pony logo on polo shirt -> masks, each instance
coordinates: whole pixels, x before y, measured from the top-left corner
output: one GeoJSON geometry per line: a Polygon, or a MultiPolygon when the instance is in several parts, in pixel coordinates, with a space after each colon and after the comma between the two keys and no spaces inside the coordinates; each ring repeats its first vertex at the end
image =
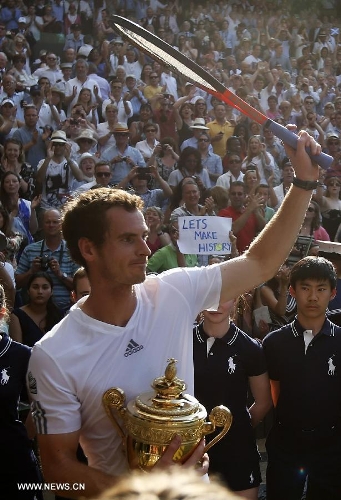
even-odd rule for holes
{"type": "Polygon", "coordinates": [[[236,366],[236,365],[233,360],[233,356],[232,356],[228,358],[228,368],[227,370],[229,374],[233,374],[235,372],[236,366]]]}
{"type": "Polygon", "coordinates": [[[333,376],[335,375],[336,366],[334,365],[333,360],[334,355],[332,355],[328,360],[328,375],[333,376]]]}
{"type": "Polygon", "coordinates": [[[6,367],[8,368],[3,368],[0,373],[1,373],[1,381],[0,379],[1,385],[6,385],[9,381],[10,377],[7,372],[10,367],[6,367]]]}

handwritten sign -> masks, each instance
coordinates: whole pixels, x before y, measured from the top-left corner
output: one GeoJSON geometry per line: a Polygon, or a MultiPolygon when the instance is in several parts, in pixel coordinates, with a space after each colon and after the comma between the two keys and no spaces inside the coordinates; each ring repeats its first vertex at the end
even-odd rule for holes
{"type": "Polygon", "coordinates": [[[229,232],[231,229],[232,219],[223,217],[207,216],[187,216],[178,218],[179,232],[179,236],[178,245],[181,252],[185,254],[195,254],[210,255],[212,254],[223,255],[231,253],[231,244],[229,238],[229,232]]]}

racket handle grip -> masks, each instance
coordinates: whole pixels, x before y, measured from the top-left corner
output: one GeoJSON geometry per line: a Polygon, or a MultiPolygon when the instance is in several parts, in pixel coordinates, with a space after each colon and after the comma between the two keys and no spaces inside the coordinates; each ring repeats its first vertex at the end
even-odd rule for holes
{"type": "MultiPolygon", "coordinates": [[[[297,135],[291,131],[279,124],[271,120],[268,120],[265,125],[267,127],[271,129],[273,133],[285,143],[292,147],[292,148],[297,149],[297,135]]],[[[311,159],[319,165],[326,170],[331,167],[333,161],[332,157],[324,153],[320,153],[319,155],[312,155],[310,149],[311,148],[307,148],[307,152],[311,159]]]]}

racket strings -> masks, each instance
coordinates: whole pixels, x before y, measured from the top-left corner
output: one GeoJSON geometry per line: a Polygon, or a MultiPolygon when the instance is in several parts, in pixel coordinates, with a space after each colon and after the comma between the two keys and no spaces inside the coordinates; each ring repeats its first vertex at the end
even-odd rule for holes
{"type": "MultiPolygon", "coordinates": [[[[173,56],[162,49],[155,43],[121,26],[119,28],[123,36],[126,36],[133,44],[138,46],[138,48],[163,64],[168,66],[171,70],[183,77],[195,85],[203,87],[205,89],[209,88],[212,92],[216,89],[206,80],[192,70],[178,59],[173,56]]],[[[178,55],[181,55],[180,51],[178,55]]]]}

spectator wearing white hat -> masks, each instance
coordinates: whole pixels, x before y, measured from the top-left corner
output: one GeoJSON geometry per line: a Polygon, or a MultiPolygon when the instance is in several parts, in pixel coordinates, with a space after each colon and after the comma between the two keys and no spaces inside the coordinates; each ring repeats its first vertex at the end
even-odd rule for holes
{"type": "Polygon", "coordinates": [[[45,210],[52,208],[59,208],[67,199],[70,194],[72,183],[75,178],[80,181],[84,179],[84,175],[75,162],[70,158],[71,150],[71,146],[67,141],[66,135],[64,131],[59,130],[52,133],[50,142],[48,143],[46,158],[40,161],[37,167],[37,181],[41,184],[42,188],[41,208],[45,210]]]}
{"type": "Polygon", "coordinates": [[[97,150],[97,141],[94,136],[93,132],[89,129],[85,129],[81,131],[78,137],[75,138],[74,141],[78,146],[78,150],[71,155],[72,159],[78,164],[83,153],[88,153],[95,154],[97,150]]]}
{"type": "MultiPolygon", "coordinates": [[[[198,139],[200,135],[203,131],[207,131],[210,129],[206,126],[204,118],[195,118],[193,122],[189,127],[193,133],[193,137],[187,139],[181,144],[180,149],[181,151],[187,147],[191,147],[198,148],[198,139]]],[[[213,149],[211,145],[210,146],[210,150],[213,151],[213,149]]]]}
{"type": "Polygon", "coordinates": [[[95,166],[97,162],[96,156],[90,153],[86,152],[80,156],[78,164],[81,171],[83,173],[84,179],[80,181],[76,179],[74,179],[71,185],[71,192],[73,193],[79,189],[86,184],[93,183],[92,185],[96,185],[95,170],[95,166]]]}

